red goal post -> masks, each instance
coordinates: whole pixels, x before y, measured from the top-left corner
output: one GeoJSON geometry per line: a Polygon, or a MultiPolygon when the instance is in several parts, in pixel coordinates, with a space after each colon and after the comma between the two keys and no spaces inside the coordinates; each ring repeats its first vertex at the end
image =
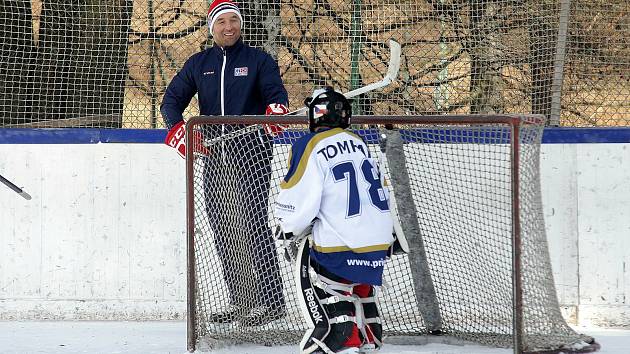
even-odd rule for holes
{"type": "MultiPolygon", "coordinates": [[[[556,296],[547,247],[540,192],[539,165],[540,146],[545,119],[537,115],[443,115],[439,116],[357,116],[352,118],[352,129],[364,137],[373,154],[378,154],[387,178],[391,180],[400,224],[410,242],[411,255],[393,256],[386,268],[385,277],[390,286],[379,299],[386,335],[390,338],[429,335],[438,335],[499,347],[513,346],[515,353],[589,352],[599,348],[592,338],[574,332],[562,318],[556,296]]],[[[191,118],[187,123],[186,145],[192,146],[192,131],[201,131],[211,156],[186,155],[188,282],[188,348],[192,351],[202,343],[211,347],[227,343],[250,342],[270,345],[296,343],[304,330],[292,280],[292,265],[281,259],[270,263],[279,269],[287,314],[256,326],[244,325],[245,310],[226,323],[212,323],[213,314],[241,297],[239,308],[246,308],[254,302],[250,294],[235,295],[236,289],[255,288],[262,276],[257,274],[255,257],[248,254],[253,246],[247,211],[240,207],[249,200],[263,198],[269,201],[265,227],[274,227],[273,202],[278,191],[277,181],[286,171],[287,152],[292,142],[308,130],[306,116],[219,116],[191,118]],[[234,182],[247,160],[255,164],[262,160],[271,161],[265,170],[263,195],[257,194],[258,185],[244,186],[234,182]],[[276,136],[267,137],[271,149],[261,148],[243,137],[263,139],[261,125],[269,123],[287,125],[288,129],[276,136]],[[230,245],[219,244],[216,237],[229,233],[230,245]],[[216,213],[209,212],[210,199],[213,208],[222,208],[216,213]]],[[[277,250],[268,256],[282,258],[277,250]]]]}

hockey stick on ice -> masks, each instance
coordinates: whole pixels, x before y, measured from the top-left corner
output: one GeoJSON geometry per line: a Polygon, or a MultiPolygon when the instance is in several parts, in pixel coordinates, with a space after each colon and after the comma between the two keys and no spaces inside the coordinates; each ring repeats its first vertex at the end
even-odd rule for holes
{"type": "Polygon", "coordinates": [[[418,219],[418,213],[412,190],[411,180],[406,165],[406,160],[404,152],[404,141],[400,130],[388,129],[384,131],[385,137],[381,137],[381,146],[384,150],[379,151],[379,157],[388,167],[391,184],[394,190],[390,190],[390,209],[394,218],[400,220],[400,223],[394,225],[402,230],[402,234],[397,236],[404,236],[405,245],[402,238],[398,238],[400,249],[404,252],[406,248],[413,256],[408,258],[416,296],[416,303],[430,333],[439,333],[443,331],[443,321],[437,298],[437,294],[429,265],[427,253],[420,223],[418,219]],[[395,206],[395,210],[391,210],[392,206],[395,206]]]}
{"type": "Polygon", "coordinates": [[[20,188],[18,187],[10,181],[5,178],[1,175],[0,176],[0,182],[1,182],[11,189],[24,198],[24,199],[29,200],[31,199],[31,196],[26,192],[20,188]]]}
{"type": "MultiPolygon", "coordinates": [[[[391,38],[389,42],[390,46],[390,59],[387,72],[383,79],[379,81],[356,89],[343,94],[347,98],[349,99],[357,96],[386,86],[393,82],[396,78],[400,67],[401,53],[401,45],[396,41],[391,38]]],[[[294,111],[287,113],[287,115],[295,115],[305,113],[308,107],[303,107],[294,111]]]]}
{"type": "MultiPolygon", "coordinates": [[[[389,193],[389,205],[393,223],[394,233],[396,238],[393,247],[393,254],[409,254],[409,247],[407,239],[401,224],[400,223],[397,203],[394,190],[393,181],[391,179],[383,183],[383,187],[388,189],[389,193]]],[[[385,171],[388,170],[392,173],[387,161],[385,154],[387,142],[387,135],[383,134],[379,143],[380,146],[377,152],[381,175],[384,176],[385,171]]]]}

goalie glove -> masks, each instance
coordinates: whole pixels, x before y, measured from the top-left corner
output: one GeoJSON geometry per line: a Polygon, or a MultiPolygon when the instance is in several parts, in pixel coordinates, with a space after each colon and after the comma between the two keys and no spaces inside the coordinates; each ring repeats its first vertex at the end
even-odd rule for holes
{"type": "Polygon", "coordinates": [[[391,256],[396,255],[409,254],[410,251],[408,242],[404,232],[400,223],[398,219],[394,196],[392,191],[390,202],[390,210],[392,211],[393,223],[393,230],[392,234],[394,241],[390,246],[388,251],[388,255],[391,259],[391,256]]]}
{"type": "MultiPolygon", "coordinates": [[[[289,113],[288,107],[282,104],[278,103],[273,103],[268,105],[266,109],[265,115],[269,116],[272,115],[285,115],[289,113]]],[[[263,124],[263,128],[266,133],[272,136],[277,136],[283,131],[287,129],[287,126],[283,125],[275,124],[263,124]]]]}
{"type": "Polygon", "coordinates": [[[405,238],[399,238],[394,232],[393,237],[394,235],[394,241],[390,246],[388,250],[388,257],[390,257],[394,255],[400,255],[409,254],[409,247],[405,238]]]}
{"type": "Polygon", "coordinates": [[[310,236],[312,232],[312,223],[307,229],[297,236],[292,233],[284,233],[280,225],[276,227],[275,233],[275,237],[282,242],[282,247],[284,250],[284,256],[286,261],[294,263],[296,259],[298,251],[298,247],[301,241],[305,238],[310,236]]]}
{"type": "MultiPolygon", "coordinates": [[[[175,149],[179,155],[184,159],[186,155],[185,136],[185,125],[184,121],[181,121],[171,128],[168,133],[165,140],[165,144],[175,149]]],[[[197,131],[193,131],[193,152],[205,155],[209,155],[209,150],[202,144],[203,138],[201,132],[197,131]]]]}

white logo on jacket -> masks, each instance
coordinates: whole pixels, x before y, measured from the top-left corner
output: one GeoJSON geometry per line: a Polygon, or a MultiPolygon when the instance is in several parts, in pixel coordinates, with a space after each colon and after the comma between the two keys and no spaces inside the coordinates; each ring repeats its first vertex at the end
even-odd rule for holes
{"type": "Polygon", "coordinates": [[[235,68],[234,71],[234,76],[247,76],[248,74],[248,67],[241,67],[239,68],[235,68]]]}

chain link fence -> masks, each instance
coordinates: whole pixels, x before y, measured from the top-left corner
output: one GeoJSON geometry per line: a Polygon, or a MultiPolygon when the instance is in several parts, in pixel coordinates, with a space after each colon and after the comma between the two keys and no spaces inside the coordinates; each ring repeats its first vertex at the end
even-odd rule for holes
{"type": "MultiPolygon", "coordinates": [[[[380,80],[386,72],[389,58],[388,39],[393,38],[402,44],[402,65],[397,81],[384,89],[361,96],[354,101],[356,114],[415,114],[533,113],[546,115],[549,125],[574,126],[630,126],[630,6],[627,0],[353,0],[248,0],[239,2],[244,18],[243,38],[246,42],[264,49],[277,58],[290,98],[290,108],[297,109],[316,86],[330,85],[344,92],[380,80]]],[[[3,0],[0,5],[0,127],[74,127],[163,128],[159,107],[166,85],[188,57],[210,45],[206,18],[208,3],[204,0],[3,0]]],[[[184,116],[198,115],[197,103],[194,99],[184,116]]]]}

